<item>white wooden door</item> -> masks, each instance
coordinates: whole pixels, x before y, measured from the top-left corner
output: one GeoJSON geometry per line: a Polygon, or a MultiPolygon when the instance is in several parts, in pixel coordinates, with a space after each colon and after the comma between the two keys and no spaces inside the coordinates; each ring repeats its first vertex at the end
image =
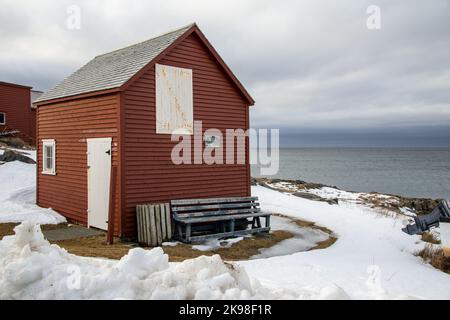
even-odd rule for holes
{"type": "Polygon", "coordinates": [[[88,193],[88,226],[97,228],[107,230],[108,213],[109,205],[110,176],[111,166],[111,138],[95,138],[93,139],[87,139],[88,193]]]}

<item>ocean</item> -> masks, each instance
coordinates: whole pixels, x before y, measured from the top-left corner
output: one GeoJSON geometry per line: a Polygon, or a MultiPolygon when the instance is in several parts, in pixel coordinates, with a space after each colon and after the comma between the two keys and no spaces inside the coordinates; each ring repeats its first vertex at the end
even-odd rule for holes
{"type": "MultiPolygon", "coordinates": [[[[280,160],[278,173],[268,178],[291,179],[298,179],[310,182],[314,182],[338,187],[345,190],[364,192],[376,192],[401,195],[409,197],[438,198],[445,198],[450,199],[450,148],[297,148],[295,149],[280,149],[280,160]]],[[[252,165],[252,177],[261,177],[258,165],[252,165]]]]}

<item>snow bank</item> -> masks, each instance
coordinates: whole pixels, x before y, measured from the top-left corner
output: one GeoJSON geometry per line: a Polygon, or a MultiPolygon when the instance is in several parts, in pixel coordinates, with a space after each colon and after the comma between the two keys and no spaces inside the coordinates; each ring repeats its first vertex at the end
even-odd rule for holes
{"type": "Polygon", "coordinates": [[[312,201],[259,186],[254,186],[251,193],[258,198],[264,211],[278,213],[295,218],[312,221],[333,231],[337,236],[337,242],[327,249],[302,252],[271,258],[238,262],[241,266],[245,267],[249,275],[257,278],[266,286],[279,286],[291,288],[310,286],[314,288],[327,286],[332,282],[344,290],[351,298],[366,299],[422,298],[431,299],[450,299],[450,276],[428,265],[414,255],[426,244],[417,236],[410,236],[402,232],[403,220],[408,217],[384,215],[364,205],[346,202],[341,202],[337,205],[330,205],[324,202],[312,201]]]}
{"type": "Polygon", "coordinates": [[[15,236],[9,236],[0,241],[0,299],[282,299],[304,298],[317,299],[325,298],[344,299],[349,297],[342,289],[334,285],[315,290],[306,289],[302,290],[270,289],[261,285],[258,280],[250,277],[243,268],[235,264],[224,263],[218,255],[210,257],[205,256],[170,265],[167,256],[160,247],[150,250],[139,248],[131,249],[128,254],[118,261],[84,258],[70,254],[56,245],[52,245],[44,238],[39,226],[27,222],[15,227],[15,236]]]}
{"type": "MultiPolygon", "coordinates": [[[[44,238],[39,228],[34,223],[58,223],[64,221],[63,217],[50,209],[43,209],[35,205],[35,175],[36,166],[15,161],[0,166],[0,223],[29,221],[17,227],[15,236],[4,237],[0,242],[0,299],[228,299],[372,299],[411,298],[450,299],[450,276],[433,268],[414,255],[424,245],[419,236],[409,236],[400,231],[403,226],[402,219],[380,214],[368,207],[351,201],[351,195],[339,194],[348,198],[336,205],[304,199],[258,186],[252,188],[253,195],[259,196],[262,210],[315,222],[332,230],[338,237],[337,243],[327,249],[293,253],[282,256],[232,263],[224,263],[219,256],[201,257],[179,263],[170,263],[161,248],[150,250],[135,248],[119,261],[79,257],[68,253],[56,245],[50,245],[44,238]]],[[[329,197],[334,197],[333,190],[326,190],[329,197]]],[[[272,248],[280,254],[281,247],[272,248]]]]}
{"type": "MultiPolygon", "coordinates": [[[[50,209],[45,209],[40,207],[35,204],[36,196],[36,166],[33,164],[28,164],[16,161],[0,165],[0,181],[1,185],[0,198],[0,223],[29,221],[41,224],[55,224],[65,222],[65,218],[54,211],[50,209]]],[[[34,152],[30,152],[30,157],[35,158],[34,152]]]]}

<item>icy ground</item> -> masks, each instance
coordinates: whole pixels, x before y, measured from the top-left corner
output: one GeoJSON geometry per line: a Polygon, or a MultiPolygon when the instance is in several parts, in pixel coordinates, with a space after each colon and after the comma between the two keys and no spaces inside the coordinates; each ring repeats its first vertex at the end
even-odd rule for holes
{"type": "MultiPolygon", "coordinates": [[[[260,253],[253,256],[249,259],[257,259],[285,255],[308,250],[316,246],[320,242],[329,238],[328,234],[320,230],[308,227],[301,227],[297,225],[289,218],[275,215],[271,217],[271,231],[282,230],[287,231],[291,233],[294,237],[281,241],[272,247],[260,249],[260,253]]],[[[210,238],[199,244],[192,245],[192,249],[202,251],[209,251],[221,248],[228,248],[239,242],[247,237],[251,237],[251,235],[225,239],[210,238]]],[[[166,242],[161,245],[164,246],[175,246],[180,242],[166,242]]]]}
{"type": "MultiPolygon", "coordinates": [[[[178,263],[168,263],[167,257],[160,248],[149,250],[135,248],[119,261],[79,257],[45,241],[39,228],[28,221],[16,229],[16,235],[3,238],[0,242],[0,299],[38,298],[43,299],[145,299],[149,298],[182,299],[259,299],[293,298],[298,299],[365,299],[426,298],[450,299],[450,276],[424,263],[413,254],[425,245],[418,236],[409,236],[400,231],[403,224],[401,216],[383,215],[362,204],[342,201],[337,205],[308,200],[258,186],[252,188],[253,195],[259,196],[262,210],[311,221],[332,230],[338,237],[337,243],[326,249],[302,252],[229,264],[222,261],[219,256],[197,258],[178,263]]],[[[33,205],[35,166],[17,162],[0,165],[0,180],[2,184],[2,192],[0,200],[0,221],[13,221],[30,220],[43,223],[58,222],[61,216],[51,210],[45,210],[33,205]]]]}
{"type": "Polygon", "coordinates": [[[277,216],[271,216],[271,230],[284,230],[293,234],[293,237],[282,241],[272,247],[260,249],[260,254],[251,257],[250,259],[256,259],[281,256],[283,255],[287,255],[298,252],[306,251],[316,246],[316,244],[329,238],[328,234],[320,230],[307,227],[300,228],[288,218],[277,216]]]}

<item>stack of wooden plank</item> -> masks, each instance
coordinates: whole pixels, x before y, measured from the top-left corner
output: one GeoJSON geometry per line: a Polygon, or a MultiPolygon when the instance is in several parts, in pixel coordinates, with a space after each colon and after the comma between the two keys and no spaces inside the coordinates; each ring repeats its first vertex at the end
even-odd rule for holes
{"type": "Polygon", "coordinates": [[[157,204],[145,204],[137,205],[136,209],[137,215],[138,239],[139,244],[149,246],[160,246],[163,242],[172,239],[172,222],[169,203],[159,203],[157,204]]]}

